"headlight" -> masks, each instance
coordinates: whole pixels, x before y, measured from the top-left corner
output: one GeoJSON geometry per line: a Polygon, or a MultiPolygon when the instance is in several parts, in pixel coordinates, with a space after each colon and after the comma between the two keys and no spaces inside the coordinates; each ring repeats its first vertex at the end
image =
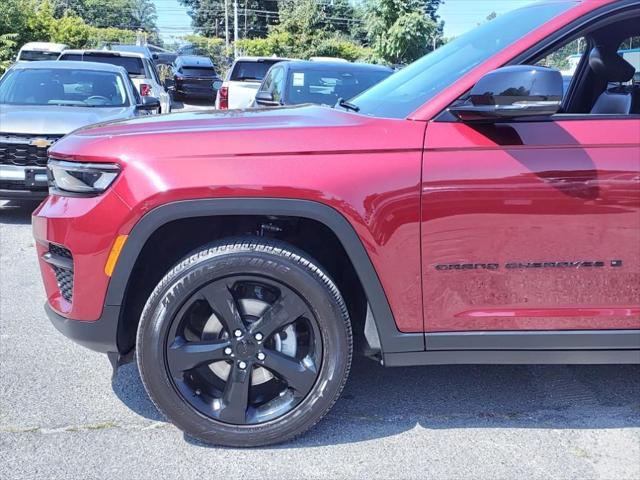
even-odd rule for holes
{"type": "Polygon", "coordinates": [[[50,193],[55,193],[64,195],[66,193],[74,194],[95,195],[103,192],[110,186],[120,173],[120,168],[117,164],[105,163],[89,163],[73,162],[49,159],[48,164],[49,185],[50,193]]]}

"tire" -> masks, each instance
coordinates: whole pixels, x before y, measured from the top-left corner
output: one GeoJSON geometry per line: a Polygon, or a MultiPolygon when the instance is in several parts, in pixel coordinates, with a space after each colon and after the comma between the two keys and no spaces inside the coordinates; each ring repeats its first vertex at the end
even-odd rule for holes
{"type": "Polygon", "coordinates": [[[138,365],[143,383],[154,404],[172,423],[189,435],[207,443],[236,447],[262,446],[286,441],[308,430],[327,413],[339,396],[348,377],[352,355],[352,331],[346,306],[335,284],[310,257],[287,244],[255,237],[244,237],[210,244],[189,255],[170,270],[153,291],[143,310],[136,341],[138,365]]]}

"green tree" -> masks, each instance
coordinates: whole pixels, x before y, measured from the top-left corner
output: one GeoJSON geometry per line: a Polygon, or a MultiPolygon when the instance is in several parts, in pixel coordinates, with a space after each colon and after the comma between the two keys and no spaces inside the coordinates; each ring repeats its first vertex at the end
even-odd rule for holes
{"type": "Polygon", "coordinates": [[[433,49],[441,37],[442,23],[438,24],[435,10],[427,9],[427,5],[424,0],[372,0],[365,14],[365,21],[369,41],[374,52],[382,61],[394,64],[410,63],[433,49]]]}
{"type": "Polygon", "coordinates": [[[16,39],[19,35],[16,33],[6,33],[0,35],[0,73],[4,72],[12,62],[15,55],[16,47],[17,46],[16,39]]]}

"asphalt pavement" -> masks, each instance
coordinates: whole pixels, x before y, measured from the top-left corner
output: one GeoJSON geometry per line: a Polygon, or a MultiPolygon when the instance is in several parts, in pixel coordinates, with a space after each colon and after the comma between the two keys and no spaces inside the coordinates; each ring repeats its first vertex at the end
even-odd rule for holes
{"type": "Polygon", "coordinates": [[[379,479],[530,479],[640,479],[640,367],[634,366],[444,366],[386,369],[366,359],[357,359],[343,395],[325,419],[305,435],[284,445],[249,450],[210,447],[188,437],[163,419],[145,394],[135,363],[122,367],[113,383],[107,358],[69,342],[50,325],[43,311],[44,298],[30,226],[30,216],[35,204],[0,201],[0,479],[150,479],[173,478],[257,479],[346,478],[379,479]]]}

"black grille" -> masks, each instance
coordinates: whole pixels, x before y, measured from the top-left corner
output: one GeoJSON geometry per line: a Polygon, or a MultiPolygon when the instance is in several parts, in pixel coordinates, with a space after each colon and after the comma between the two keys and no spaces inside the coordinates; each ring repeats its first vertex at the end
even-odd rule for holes
{"type": "MultiPolygon", "coordinates": [[[[66,268],[56,265],[51,265],[55,275],[58,287],[63,298],[71,303],[73,296],[73,285],[74,281],[73,276],[73,268],[66,268]]],[[[54,244],[49,244],[49,253],[55,256],[71,260],[73,260],[71,252],[64,247],[54,244]]]]}
{"type": "Polygon", "coordinates": [[[53,143],[61,137],[59,136],[53,136],[5,134],[0,133],[0,164],[22,166],[35,166],[46,167],[48,146],[42,147],[30,144],[32,141],[45,140],[53,143]]]}

